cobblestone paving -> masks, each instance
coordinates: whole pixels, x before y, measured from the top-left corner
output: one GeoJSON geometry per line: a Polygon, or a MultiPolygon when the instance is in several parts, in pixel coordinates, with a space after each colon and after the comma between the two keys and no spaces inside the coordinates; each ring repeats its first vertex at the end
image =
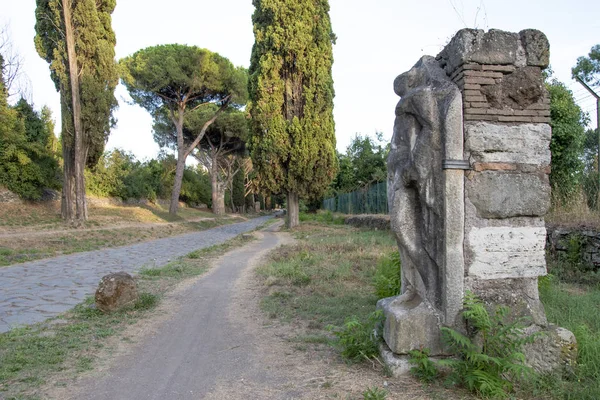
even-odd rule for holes
{"type": "Polygon", "coordinates": [[[101,277],[109,273],[121,271],[134,272],[143,267],[160,267],[177,258],[195,250],[222,243],[242,233],[252,230],[272,217],[266,216],[239,223],[227,225],[207,230],[131,245],[63,256],[5,267],[0,267],[0,333],[5,332],[16,326],[40,322],[66,311],[84,300],[86,296],[93,295],[101,277]]]}

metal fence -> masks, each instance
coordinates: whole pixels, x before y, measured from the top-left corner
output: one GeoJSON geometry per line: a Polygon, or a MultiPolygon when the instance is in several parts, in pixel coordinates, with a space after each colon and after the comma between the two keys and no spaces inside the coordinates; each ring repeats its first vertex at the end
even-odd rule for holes
{"type": "Polygon", "coordinates": [[[325,199],[322,206],[325,210],[347,214],[388,214],[387,191],[387,182],[380,182],[375,184],[362,188],[353,192],[342,194],[332,198],[325,199]]]}

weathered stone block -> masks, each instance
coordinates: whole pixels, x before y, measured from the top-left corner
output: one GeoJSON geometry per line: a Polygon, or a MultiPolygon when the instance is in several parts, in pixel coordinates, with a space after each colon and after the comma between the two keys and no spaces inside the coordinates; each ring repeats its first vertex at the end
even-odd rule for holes
{"type": "Polygon", "coordinates": [[[534,342],[524,346],[524,352],[526,360],[526,364],[530,366],[538,373],[545,373],[555,371],[572,372],[576,364],[578,350],[576,338],[573,333],[563,328],[551,325],[543,329],[535,325],[526,330],[526,334],[536,334],[536,338],[534,342]]]}
{"type": "Polygon", "coordinates": [[[526,29],[519,33],[521,42],[524,48],[527,59],[527,65],[536,66],[543,68],[547,68],[549,64],[550,48],[547,37],[540,31],[533,29],[526,29]]]}
{"type": "Polygon", "coordinates": [[[484,71],[486,65],[494,66],[488,70],[505,71],[510,72],[510,67],[536,66],[546,68],[549,61],[549,44],[545,35],[540,31],[528,29],[518,33],[514,33],[493,29],[486,32],[482,30],[468,29],[462,29],[452,38],[450,42],[437,57],[442,63],[447,73],[451,74],[458,68],[466,64],[483,64],[483,68],[478,68],[484,71]]]}
{"type": "Polygon", "coordinates": [[[536,124],[506,125],[492,124],[483,122],[465,124],[465,151],[474,161],[488,163],[494,162],[505,163],[521,163],[545,166],[550,164],[551,156],[549,147],[551,138],[551,127],[546,124],[536,124]]]}
{"type": "Polygon", "coordinates": [[[106,275],[102,278],[95,295],[95,301],[97,308],[103,312],[108,313],[119,310],[124,307],[133,305],[138,299],[138,295],[136,283],[132,276],[125,272],[118,272],[106,275]]]}
{"type": "Polygon", "coordinates": [[[512,320],[521,319],[525,325],[535,324],[539,326],[547,326],[547,321],[543,305],[539,299],[537,277],[527,278],[479,279],[481,278],[467,276],[465,286],[486,304],[490,312],[494,312],[498,306],[507,306],[510,310],[509,318],[512,320]]]}
{"type": "Polygon", "coordinates": [[[541,276],[546,274],[545,252],[546,232],[544,227],[490,227],[478,228],[472,227],[468,233],[468,239],[467,250],[470,255],[470,261],[468,269],[468,276],[484,279],[529,278],[541,276]]]}
{"type": "Polygon", "coordinates": [[[479,217],[497,219],[523,216],[527,217],[544,216],[550,207],[550,187],[547,176],[543,174],[521,174],[486,171],[475,173],[473,179],[466,182],[467,196],[476,208],[479,217]]]}
{"type": "Polygon", "coordinates": [[[545,88],[540,67],[527,66],[522,68],[517,69],[514,73],[508,75],[498,83],[482,87],[481,91],[485,96],[493,108],[501,108],[506,107],[518,109],[523,109],[541,100],[545,94],[545,88]]]}
{"type": "Polygon", "coordinates": [[[442,341],[440,327],[441,326],[439,318],[432,307],[422,300],[418,295],[407,301],[400,296],[382,299],[377,304],[377,308],[383,310],[385,317],[383,336],[387,344],[394,354],[408,354],[409,351],[422,348],[429,348],[432,355],[438,355],[443,353],[442,341]]]}

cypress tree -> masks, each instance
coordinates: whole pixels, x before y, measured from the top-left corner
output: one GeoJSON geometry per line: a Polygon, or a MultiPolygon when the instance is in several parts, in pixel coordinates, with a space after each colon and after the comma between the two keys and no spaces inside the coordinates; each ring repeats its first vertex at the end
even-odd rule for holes
{"type": "Polygon", "coordinates": [[[252,119],[251,154],[262,188],[270,193],[283,193],[287,194],[288,228],[299,224],[298,209],[298,198],[313,199],[322,195],[336,174],[337,165],[333,115],[332,45],[336,41],[330,24],[328,0],[253,0],[255,11],[252,18],[255,38],[251,59],[249,84],[250,100],[249,108],[252,119]]]}
{"type": "Polygon", "coordinates": [[[62,215],[64,219],[75,220],[77,224],[82,224],[87,218],[87,207],[85,197],[85,182],[83,171],[85,165],[92,166],[98,162],[114,121],[112,113],[118,104],[114,95],[114,91],[118,82],[117,66],[114,59],[116,39],[111,23],[111,15],[116,5],[116,0],[36,0],[36,32],[35,43],[38,54],[50,64],[51,77],[61,96],[61,109],[62,129],[61,136],[64,165],[64,174],[62,204],[62,215]]]}

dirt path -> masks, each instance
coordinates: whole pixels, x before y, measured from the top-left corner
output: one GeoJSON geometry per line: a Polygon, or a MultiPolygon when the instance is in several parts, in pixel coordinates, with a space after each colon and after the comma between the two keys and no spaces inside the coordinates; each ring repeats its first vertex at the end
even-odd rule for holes
{"type": "Polygon", "coordinates": [[[207,275],[186,284],[167,298],[155,316],[134,326],[126,335],[137,337],[136,344],[127,346],[119,343],[116,353],[106,354],[100,368],[65,388],[52,388],[43,398],[100,400],[151,399],[316,399],[334,398],[362,399],[362,392],[371,387],[384,387],[390,391],[387,399],[427,399],[432,398],[411,378],[390,380],[382,375],[381,368],[375,369],[368,365],[350,366],[344,364],[330,347],[325,345],[317,351],[295,349],[292,338],[304,331],[298,324],[282,324],[267,318],[258,307],[265,289],[255,280],[254,267],[264,260],[264,256],[279,245],[292,242],[290,235],[273,232],[271,227],[267,232],[256,233],[260,240],[222,256],[207,275]]]}

